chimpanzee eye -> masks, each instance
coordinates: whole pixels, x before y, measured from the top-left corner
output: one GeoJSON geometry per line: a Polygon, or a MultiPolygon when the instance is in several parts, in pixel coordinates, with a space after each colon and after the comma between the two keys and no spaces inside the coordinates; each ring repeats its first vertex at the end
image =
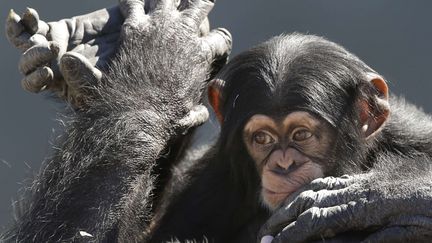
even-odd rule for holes
{"type": "Polygon", "coordinates": [[[258,144],[263,145],[267,145],[275,142],[275,140],[272,136],[267,133],[262,131],[257,131],[259,132],[254,133],[253,137],[253,141],[258,144]]]}
{"type": "Polygon", "coordinates": [[[301,129],[301,130],[296,131],[293,136],[293,140],[298,141],[303,141],[311,137],[312,137],[312,133],[309,131],[305,129],[301,129]]]}

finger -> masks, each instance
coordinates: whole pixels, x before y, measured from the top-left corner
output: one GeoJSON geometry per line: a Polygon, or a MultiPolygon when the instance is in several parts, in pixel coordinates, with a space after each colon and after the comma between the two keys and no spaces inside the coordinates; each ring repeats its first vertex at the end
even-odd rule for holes
{"type": "Polygon", "coordinates": [[[190,6],[182,12],[183,15],[193,20],[193,22],[197,25],[195,26],[200,26],[214,6],[214,0],[191,0],[190,6]]]}
{"type": "Polygon", "coordinates": [[[315,207],[311,208],[299,216],[295,222],[293,222],[287,226],[274,238],[273,243],[291,242],[303,242],[323,238],[329,238],[333,237],[339,233],[348,230],[358,228],[352,223],[358,221],[349,222],[355,217],[352,212],[358,212],[358,210],[353,208],[356,207],[356,203],[350,203],[328,208],[319,208],[315,207]],[[348,228],[348,224],[353,227],[348,228]]]}
{"type": "Polygon", "coordinates": [[[279,209],[275,212],[273,214],[261,228],[259,235],[274,235],[281,231],[285,226],[296,220],[297,216],[304,212],[305,210],[311,208],[315,201],[318,195],[314,192],[310,190],[302,193],[292,202],[285,206],[279,209]]]}
{"type": "Polygon", "coordinates": [[[209,45],[211,53],[210,55],[211,61],[220,59],[225,58],[230,54],[232,47],[232,37],[229,31],[223,28],[220,28],[213,30],[206,36],[202,37],[202,40],[209,45]]]}
{"type": "Polygon", "coordinates": [[[35,34],[31,36],[29,40],[29,44],[32,46],[39,45],[45,45],[49,42],[48,41],[45,36],[44,36],[40,34],[35,34]]]}
{"type": "Polygon", "coordinates": [[[209,113],[207,108],[205,106],[201,105],[197,105],[192,108],[192,109],[186,116],[179,121],[179,127],[180,131],[184,133],[185,135],[188,130],[188,129],[201,125],[207,121],[209,117],[209,113]]]}
{"type": "Polygon", "coordinates": [[[262,237],[260,243],[271,243],[273,241],[274,237],[269,235],[265,235],[267,236],[262,237]]]}
{"type": "Polygon", "coordinates": [[[55,42],[48,43],[47,43],[34,46],[23,53],[20,59],[19,64],[19,69],[23,74],[27,74],[32,71],[41,66],[46,64],[57,57],[58,51],[58,46],[55,42]]]}
{"type": "Polygon", "coordinates": [[[351,177],[347,175],[343,175],[345,176],[337,177],[331,177],[333,176],[323,178],[319,178],[312,181],[306,188],[309,190],[317,191],[322,190],[336,190],[344,188],[352,184],[357,181],[354,177],[351,177]]]}
{"type": "Polygon", "coordinates": [[[119,1],[120,7],[120,9],[125,19],[124,26],[128,28],[136,28],[139,26],[141,26],[147,22],[149,17],[145,14],[144,5],[144,1],[140,0],[121,0],[119,1]]]}
{"type": "Polygon", "coordinates": [[[208,35],[210,31],[210,24],[208,18],[205,18],[203,22],[201,23],[200,28],[200,35],[201,37],[204,36],[208,35]]]}
{"type": "Polygon", "coordinates": [[[86,57],[78,53],[68,52],[63,55],[60,61],[60,69],[66,82],[71,89],[81,91],[84,89],[91,88],[97,86],[102,78],[102,73],[89,62],[86,57]]]}
{"type": "Polygon", "coordinates": [[[49,26],[44,21],[40,21],[38,12],[37,11],[31,8],[27,8],[23,15],[22,20],[21,20],[24,26],[31,35],[38,33],[44,36],[48,33],[49,29],[49,26]]]}
{"type": "Polygon", "coordinates": [[[23,89],[27,90],[27,91],[36,93],[42,91],[53,81],[54,75],[52,70],[48,67],[42,67],[38,68],[33,72],[23,78],[21,82],[23,89]]]}
{"type": "Polygon", "coordinates": [[[24,27],[20,22],[21,18],[15,13],[13,9],[11,9],[8,15],[6,22],[6,33],[8,38],[12,39],[18,36],[24,31],[24,27]]]}
{"type": "Polygon", "coordinates": [[[358,178],[357,177],[353,177],[346,175],[344,175],[340,177],[331,177],[319,178],[314,180],[310,183],[291,194],[285,201],[286,205],[293,201],[302,193],[306,191],[313,190],[311,191],[330,190],[335,190],[342,189],[351,185],[354,183],[358,182],[358,178]]]}
{"type": "Polygon", "coordinates": [[[316,239],[327,238],[331,238],[343,232],[352,231],[362,231],[367,230],[371,227],[378,225],[383,225],[387,224],[388,216],[389,212],[383,212],[382,204],[374,202],[369,202],[362,199],[357,201],[326,208],[312,207],[300,215],[297,219],[282,230],[275,238],[275,243],[284,242],[288,239],[292,242],[301,242],[316,239]]]}
{"type": "Polygon", "coordinates": [[[368,190],[358,190],[354,188],[345,188],[340,190],[323,190],[316,192],[309,190],[303,192],[291,202],[274,213],[264,226],[262,234],[266,234],[278,232],[285,226],[299,217],[303,213],[313,207],[326,208],[349,203],[353,201],[366,200],[368,196],[368,190]]]}
{"type": "MultiPolygon", "coordinates": [[[[6,34],[9,42],[22,51],[25,51],[31,47],[35,45],[41,44],[47,42],[45,37],[43,31],[38,31],[38,33],[33,35],[26,31],[26,21],[31,22],[35,20],[29,20],[31,13],[27,12],[24,15],[22,20],[12,9],[8,16],[6,23],[6,34]]],[[[41,20],[39,25],[43,25],[46,27],[38,27],[39,30],[47,29],[45,30],[48,31],[48,25],[41,20]]]]}
{"type": "Polygon", "coordinates": [[[23,15],[21,20],[24,26],[30,34],[35,34],[38,30],[38,24],[39,18],[38,14],[34,9],[30,8],[26,8],[26,10],[23,15]]]}
{"type": "Polygon", "coordinates": [[[166,10],[172,10],[177,9],[180,3],[179,4],[178,0],[160,0],[156,3],[155,10],[155,11],[166,10]]]}
{"type": "Polygon", "coordinates": [[[9,42],[17,48],[22,51],[24,51],[31,47],[29,40],[31,36],[30,34],[24,31],[25,29],[23,25],[21,23],[21,18],[12,10],[10,10],[9,14],[6,21],[6,35],[9,42]]]}

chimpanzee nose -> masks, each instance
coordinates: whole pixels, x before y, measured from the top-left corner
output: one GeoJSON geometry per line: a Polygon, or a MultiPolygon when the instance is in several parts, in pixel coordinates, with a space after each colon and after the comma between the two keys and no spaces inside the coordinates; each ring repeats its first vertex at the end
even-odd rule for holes
{"type": "Polygon", "coordinates": [[[277,165],[282,168],[286,170],[288,170],[288,169],[294,162],[293,158],[291,157],[293,156],[287,156],[286,153],[283,153],[282,157],[281,155],[277,162],[277,165]]]}
{"type": "Polygon", "coordinates": [[[276,172],[286,172],[295,162],[294,157],[295,159],[295,154],[296,150],[292,148],[287,148],[289,149],[283,150],[279,149],[279,150],[274,151],[271,155],[269,159],[268,165],[270,169],[276,172]]]}

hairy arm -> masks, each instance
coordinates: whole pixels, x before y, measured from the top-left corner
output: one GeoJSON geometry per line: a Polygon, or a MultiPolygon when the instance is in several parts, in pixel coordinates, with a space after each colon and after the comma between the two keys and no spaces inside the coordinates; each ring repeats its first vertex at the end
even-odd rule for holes
{"type": "Polygon", "coordinates": [[[143,1],[120,1],[120,9],[126,18],[121,31],[123,41],[109,71],[99,80],[93,76],[91,67],[78,72],[83,67],[89,67],[77,53],[65,53],[59,63],[65,82],[77,82],[84,85],[88,98],[85,107],[73,114],[67,125],[67,131],[53,158],[46,163],[31,189],[31,195],[14,228],[3,235],[3,239],[26,242],[67,241],[77,240],[134,242],[144,238],[143,234],[152,215],[152,191],[158,176],[153,172],[157,161],[169,143],[189,128],[200,124],[207,119],[208,113],[199,104],[204,83],[209,77],[213,61],[225,60],[231,48],[231,37],[226,30],[216,29],[203,38],[199,34],[199,26],[213,6],[211,1],[194,0],[180,11],[176,8],[176,1],[159,1],[147,15],[144,11],[143,1]]]}

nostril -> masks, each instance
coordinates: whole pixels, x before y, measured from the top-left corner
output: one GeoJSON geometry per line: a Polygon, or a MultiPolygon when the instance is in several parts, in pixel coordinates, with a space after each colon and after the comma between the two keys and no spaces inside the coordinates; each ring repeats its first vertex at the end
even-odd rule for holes
{"type": "Polygon", "coordinates": [[[291,165],[286,166],[282,163],[282,165],[279,163],[278,163],[274,166],[276,167],[272,169],[273,172],[277,174],[287,174],[294,170],[295,164],[294,162],[290,164],[291,165]],[[282,166],[283,164],[284,166],[282,166]]]}

